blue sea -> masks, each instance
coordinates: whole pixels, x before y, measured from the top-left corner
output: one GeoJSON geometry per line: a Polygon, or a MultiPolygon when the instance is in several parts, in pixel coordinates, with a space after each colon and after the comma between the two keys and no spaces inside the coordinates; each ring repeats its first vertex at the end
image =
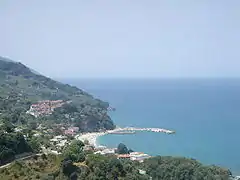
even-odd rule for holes
{"type": "Polygon", "coordinates": [[[151,155],[158,155],[183,156],[196,159],[207,165],[213,164],[222,166],[228,168],[235,174],[240,174],[240,79],[141,79],[136,80],[113,79],[97,80],[90,79],[86,80],[67,80],[66,82],[79,87],[99,98],[108,101],[110,105],[116,108],[116,111],[109,113],[117,126],[154,127],[166,128],[177,132],[173,135],[169,135],[161,133],[157,133],[143,132],[132,135],[107,135],[99,138],[99,143],[111,147],[117,147],[118,143],[123,143],[133,150],[147,153],[151,155]]]}

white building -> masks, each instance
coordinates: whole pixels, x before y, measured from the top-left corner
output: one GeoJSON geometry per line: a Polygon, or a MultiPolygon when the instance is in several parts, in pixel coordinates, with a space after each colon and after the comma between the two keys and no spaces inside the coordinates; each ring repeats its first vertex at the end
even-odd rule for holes
{"type": "Polygon", "coordinates": [[[143,160],[152,157],[150,156],[147,154],[146,154],[139,152],[133,152],[131,153],[130,154],[130,158],[131,160],[136,161],[143,162],[143,160]]]}

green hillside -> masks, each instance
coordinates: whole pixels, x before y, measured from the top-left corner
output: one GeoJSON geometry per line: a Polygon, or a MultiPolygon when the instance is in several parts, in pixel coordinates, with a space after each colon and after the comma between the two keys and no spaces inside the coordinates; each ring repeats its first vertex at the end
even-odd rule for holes
{"type": "Polygon", "coordinates": [[[74,163],[71,160],[65,159],[59,156],[57,157],[52,155],[39,157],[33,159],[20,162],[19,161],[15,162],[9,167],[5,169],[0,169],[0,179],[3,180],[33,180],[37,179],[46,180],[152,180],[223,180],[231,180],[231,172],[225,169],[215,166],[205,166],[194,160],[184,158],[168,157],[154,157],[144,161],[143,163],[127,160],[120,160],[113,156],[106,156],[90,154],[91,155],[86,156],[86,162],[74,163]]]}
{"type": "Polygon", "coordinates": [[[71,103],[57,109],[50,115],[43,117],[38,117],[34,119],[37,120],[59,123],[67,123],[79,126],[81,131],[97,131],[101,129],[112,129],[115,127],[111,119],[107,114],[108,103],[95,98],[87,93],[76,87],[61,83],[39,74],[22,64],[2,57],[0,57],[0,116],[5,117],[9,117],[13,123],[23,123],[33,118],[26,114],[32,104],[36,103],[41,100],[58,100],[71,101],[71,103]]]}

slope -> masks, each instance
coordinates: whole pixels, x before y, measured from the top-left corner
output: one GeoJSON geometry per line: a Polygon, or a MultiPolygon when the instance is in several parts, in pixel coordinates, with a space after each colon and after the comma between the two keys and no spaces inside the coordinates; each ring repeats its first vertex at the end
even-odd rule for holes
{"type": "Polygon", "coordinates": [[[65,102],[71,102],[70,104],[66,104],[62,107],[57,108],[53,113],[47,116],[41,116],[34,119],[36,120],[41,119],[54,121],[60,123],[67,123],[79,126],[81,131],[98,131],[104,129],[113,129],[115,126],[107,113],[108,103],[95,98],[89,94],[76,87],[61,83],[39,74],[19,62],[15,62],[6,58],[0,57],[0,110],[1,116],[11,115],[16,116],[15,120],[11,116],[13,123],[19,122],[19,116],[24,116],[26,121],[26,112],[30,107],[33,104],[43,100],[62,100],[65,102]]]}

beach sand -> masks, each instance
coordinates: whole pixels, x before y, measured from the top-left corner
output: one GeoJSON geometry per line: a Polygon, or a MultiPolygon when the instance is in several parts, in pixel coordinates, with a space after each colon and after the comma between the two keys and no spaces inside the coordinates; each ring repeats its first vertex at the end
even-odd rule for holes
{"type": "Polygon", "coordinates": [[[116,133],[116,132],[125,131],[145,131],[150,132],[148,131],[155,132],[161,132],[165,133],[170,134],[174,133],[174,131],[166,130],[168,129],[156,128],[139,128],[129,127],[121,128],[119,127],[112,130],[110,130],[103,132],[99,132],[85,133],[79,134],[75,136],[75,139],[80,140],[84,142],[86,139],[89,143],[89,144],[95,147],[99,147],[100,146],[97,142],[98,137],[103,136],[107,134],[116,133]]]}
{"type": "Polygon", "coordinates": [[[79,134],[75,136],[75,139],[80,140],[84,142],[86,139],[89,143],[89,144],[95,147],[97,147],[102,146],[98,144],[97,141],[98,137],[103,136],[110,133],[121,130],[121,128],[116,128],[116,129],[103,132],[97,132],[85,133],[79,134]]]}
{"type": "Polygon", "coordinates": [[[99,145],[97,142],[97,138],[106,134],[108,133],[106,132],[95,132],[91,133],[88,133],[76,135],[75,138],[84,142],[86,139],[89,143],[89,144],[95,147],[98,147],[99,145]]]}

